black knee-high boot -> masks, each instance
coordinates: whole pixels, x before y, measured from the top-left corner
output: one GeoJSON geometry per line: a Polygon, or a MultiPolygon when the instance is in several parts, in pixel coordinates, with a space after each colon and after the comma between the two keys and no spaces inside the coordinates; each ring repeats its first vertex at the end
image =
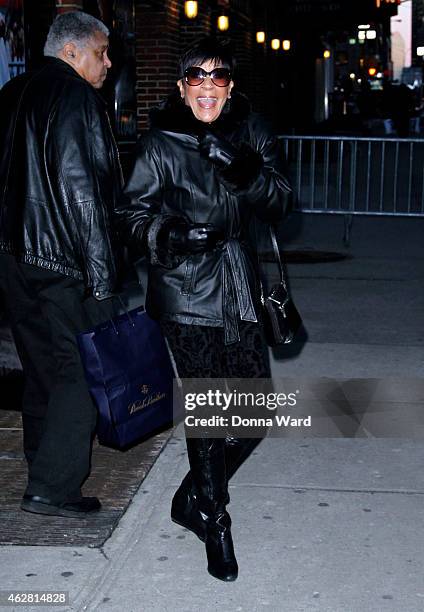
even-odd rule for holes
{"type": "MultiPolygon", "coordinates": [[[[171,512],[171,517],[174,522],[192,531],[203,541],[205,540],[205,522],[202,518],[197,506],[197,501],[191,471],[189,471],[184,478],[174,496],[172,501],[171,512]]],[[[225,461],[227,482],[231,479],[234,474],[260,442],[260,438],[255,439],[251,438],[236,438],[229,436],[224,440],[225,446],[225,461]]]]}
{"type": "MultiPolygon", "coordinates": [[[[206,537],[206,521],[199,510],[197,500],[197,496],[194,485],[191,471],[189,471],[183,480],[179,488],[173,497],[171,511],[171,517],[173,521],[192,531],[204,542],[206,537]]],[[[261,439],[236,438],[229,436],[224,440],[226,476],[227,483],[241,465],[259,443],[261,439]]],[[[187,446],[189,447],[191,443],[187,438],[187,446]]],[[[229,500],[228,491],[227,487],[227,500],[229,500]]]]}
{"type": "Polygon", "coordinates": [[[187,448],[192,478],[196,499],[197,510],[204,524],[204,538],[208,562],[208,570],[210,574],[219,579],[227,581],[236,580],[238,573],[238,567],[234,552],[231,531],[231,519],[225,507],[229,501],[225,461],[225,444],[223,439],[201,439],[187,439],[187,448]]]}

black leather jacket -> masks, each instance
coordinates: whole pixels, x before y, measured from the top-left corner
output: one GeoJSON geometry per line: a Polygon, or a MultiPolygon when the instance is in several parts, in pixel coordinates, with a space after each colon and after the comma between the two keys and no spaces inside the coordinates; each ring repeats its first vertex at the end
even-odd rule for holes
{"type": "Polygon", "coordinates": [[[93,87],[64,62],[55,58],[46,58],[45,64],[39,69],[16,78],[7,83],[0,92],[0,252],[15,255],[19,261],[37,266],[82,280],[98,300],[111,296],[116,283],[116,266],[109,221],[122,184],[118,155],[104,103],[93,87]]]}
{"type": "Polygon", "coordinates": [[[258,176],[242,191],[235,189],[229,190],[215,166],[199,154],[197,135],[205,128],[176,96],[171,96],[165,104],[151,114],[152,129],[138,141],[134,168],[117,211],[118,219],[125,241],[139,248],[144,244],[149,258],[149,274],[146,309],[154,317],[188,324],[224,327],[226,344],[239,339],[237,320],[258,321],[258,306],[259,292],[255,257],[249,244],[249,225],[253,215],[266,222],[277,222],[282,219],[290,199],[291,189],[284,175],[283,153],[277,140],[263,118],[251,112],[247,99],[234,93],[232,99],[212,126],[234,144],[247,143],[262,155],[264,164],[258,176]],[[172,255],[163,249],[157,239],[159,231],[174,216],[182,217],[191,222],[213,224],[225,235],[225,242],[213,251],[186,257],[172,255]]]}

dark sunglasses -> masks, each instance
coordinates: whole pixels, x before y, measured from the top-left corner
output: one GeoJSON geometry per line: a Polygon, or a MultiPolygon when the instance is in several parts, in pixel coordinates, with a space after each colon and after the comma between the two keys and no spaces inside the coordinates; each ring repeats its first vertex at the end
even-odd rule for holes
{"type": "Polygon", "coordinates": [[[225,68],[217,68],[208,73],[200,67],[188,67],[184,73],[184,79],[187,84],[191,86],[198,86],[202,84],[206,77],[210,77],[212,82],[219,87],[225,87],[229,85],[231,81],[231,75],[229,70],[225,68]]]}

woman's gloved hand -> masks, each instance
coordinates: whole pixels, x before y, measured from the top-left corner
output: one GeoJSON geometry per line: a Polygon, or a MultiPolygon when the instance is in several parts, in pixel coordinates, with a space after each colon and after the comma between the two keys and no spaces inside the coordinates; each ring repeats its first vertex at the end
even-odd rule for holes
{"type": "Polygon", "coordinates": [[[251,183],[255,181],[259,174],[263,166],[263,160],[261,155],[246,143],[242,143],[239,148],[234,147],[231,143],[215,134],[209,132],[199,138],[199,150],[201,155],[211,161],[220,170],[219,174],[230,190],[240,190],[247,189],[251,183]]]}
{"type": "Polygon", "coordinates": [[[199,138],[199,150],[202,156],[209,160],[217,166],[221,168],[226,168],[233,163],[238,154],[238,150],[228,141],[210,132],[208,132],[199,138]]]}
{"type": "Polygon", "coordinates": [[[162,248],[168,248],[173,252],[177,254],[191,254],[202,253],[213,250],[217,245],[220,240],[224,240],[221,232],[211,224],[190,224],[183,220],[177,220],[174,225],[168,226],[159,238],[162,243],[162,248]]]}

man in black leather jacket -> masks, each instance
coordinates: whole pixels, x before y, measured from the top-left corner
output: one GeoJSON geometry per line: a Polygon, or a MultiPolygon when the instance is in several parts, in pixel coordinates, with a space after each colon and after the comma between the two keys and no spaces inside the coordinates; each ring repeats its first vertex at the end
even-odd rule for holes
{"type": "Polygon", "coordinates": [[[81,486],[89,471],[91,439],[96,413],[87,389],[76,343],[76,334],[113,315],[112,297],[116,281],[116,269],[114,239],[110,226],[110,217],[121,186],[121,173],[118,155],[104,103],[96,91],[102,86],[111,63],[108,57],[108,30],[101,21],[81,12],[72,12],[57,17],[50,29],[44,51],[46,63],[37,70],[18,77],[7,83],[0,93],[0,292],[5,305],[25,376],[23,408],[24,448],[29,467],[28,485],[20,508],[30,512],[81,518],[100,508],[99,499],[81,496],[81,486]]]}

